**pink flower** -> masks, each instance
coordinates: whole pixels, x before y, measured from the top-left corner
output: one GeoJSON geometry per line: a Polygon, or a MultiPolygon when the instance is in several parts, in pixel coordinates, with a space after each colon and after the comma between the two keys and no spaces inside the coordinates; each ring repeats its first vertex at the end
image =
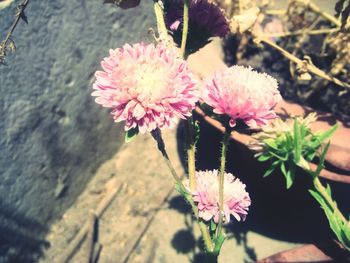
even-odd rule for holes
{"type": "MultiPolygon", "coordinates": [[[[192,192],[194,202],[197,203],[199,211],[199,217],[207,221],[213,219],[217,224],[219,221],[219,170],[214,170],[212,171],[196,171],[196,190],[192,192]]],[[[230,222],[230,215],[233,215],[237,221],[243,220],[244,221],[248,212],[247,212],[251,202],[248,192],[245,189],[245,185],[239,179],[234,177],[231,173],[225,173],[224,184],[224,202],[223,209],[225,217],[225,222],[230,222]]]]}
{"type": "Polygon", "coordinates": [[[116,122],[125,121],[125,131],[136,128],[142,133],[156,129],[170,128],[174,127],[179,118],[184,119],[190,116],[195,104],[198,100],[198,94],[196,82],[194,81],[185,61],[178,56],[175,50],[169,49],[162,45],[144,44],[131,45],[127,44],[120,48],[114,50],[110,50],[110,56],[103,59],[101,63],[103,71],[96,71],[96,80],[93,86],[95,90],[92,95],[97,97],[95,101],[105,107],[111,108],[113,117],[116,122]]]}
{"type": "Polygon", "coordinates": [[[278,83],[274,78],[264,73],[258,73],[251,68],[247,68],[242,66],[232,66],[232,67],[216,72],[213,78],[206,80],[205,86],[202,93],[202,97],[205,103],[213,107],[213,112],[219,114],[226,114],[230,117],[229,126],[234,127],[237,119],[242,119],[248,126],[253,127],[265,125],[267,120],[276,118],[276,113],[272,110],[281,98],[278,88],[278,83]]]}

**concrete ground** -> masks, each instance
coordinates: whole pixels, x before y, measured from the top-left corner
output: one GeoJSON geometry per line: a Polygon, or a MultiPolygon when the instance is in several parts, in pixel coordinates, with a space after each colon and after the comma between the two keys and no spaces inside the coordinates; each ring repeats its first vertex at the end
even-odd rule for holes
{"type": "MultiPolygon", "coordinates": [[[[201,242],[199,230],[196,224],[192,219],[189,209],[176,192],[172,191],[173,181],[167,168],[164,164],[152,138],[148,135],[142,135],[123,147],[114,157],[102,165],[74,205],[66,212],[62,218],[53,225],[47,237],[51,245],[41,262],[58,262],[70,242],[87,220],[90,210],[95,210],[97,205],[106,193],[105,185],[110,188],[124,186],[99,221],[98,232],[98,241],[102,246],[99,262],[107,263],[126,262],[203,262],[199,248],[201,242]]],[[[228,239],[224,244],[218,262],[249,262],[260,259],[280,251],[295,247],[299,244],[277,240],[249,230],[235,233],[229,230],[228,239]]],[[[184,173],[177,150],[177,143],[175,131],[164,132],[164,137],[168,151],[176,169],[180,174],[184,173]]],[[[85,252],[83,244],[76,255],[72,258],[71,262],[84,262],[85,252]]],[[[231,229],[246,224],[234,222],[231,229]]]]}

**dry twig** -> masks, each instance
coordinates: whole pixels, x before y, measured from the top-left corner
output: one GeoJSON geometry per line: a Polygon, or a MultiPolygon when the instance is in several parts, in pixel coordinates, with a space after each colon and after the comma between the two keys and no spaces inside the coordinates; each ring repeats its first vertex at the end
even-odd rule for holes
{"type": "MultiPolygon", "coordinates": [[[[69,261],[72,256],[76,251],[81,243],[83,241],[87,234],[89,229],[91,229],[92,225],[93,220],[89,220],[80,230],[73,240],[71,242],[57,262],[62,263],[70,262],[69,261]]],[[[107,208],[114,199],[121,191],[121,190],[125,188],[125,184],[123,184],[118,188],[113,188],[107,189],[107,193],[106,195],[101,201],[95,211],[94,214],[97,218],[100,218],[103,214],[107,208]]]]}
{"type": "Polygon", "coordinates": [[[86,238],[84,245],[82,248],[84,251],[84,258],[82,262],[89,263],[91,263],[93,256],[95,242],[97,219],[96,215],[92,210],[89,215],[88,222],[87,220],[88,228],[86,238]]]}
{"type": "Polygon", "coordinates": [[[302,60],[292,54],[278,45],[272,41],[265,37],[253,35],[255,41],[258,43],[262,42],[270,46],[278,51],[284,56],[291,61],[297,64],[297,65],[322,78],[332,82],[340,86],[345,88],[350,89],[350,84],[344,82],[336,78],[331,76],[311,63],[305,60],[302,60]]]}
{"type": "Polygon", "coordinates": [[[5,39],[4,40],[0,42],[0,64],[5,64],[5,60],[6,54],[8,49],[12,51],[15,51],[15,46],[14,42],[11,38],[12,35],[20,19],[22,19],[27,23],[29,22],[28,21],[24,11],[29,2],[29,0],[23,0],[23,1],[17,8],[15,16],[15,19],[6,35],[5,39]]]}

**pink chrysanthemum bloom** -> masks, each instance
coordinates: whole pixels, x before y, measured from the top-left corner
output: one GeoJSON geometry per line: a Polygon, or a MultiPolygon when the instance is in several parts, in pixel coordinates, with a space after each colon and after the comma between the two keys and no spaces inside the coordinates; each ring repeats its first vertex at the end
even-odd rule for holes
{"type": "MultiPolygon", "coordinates": [[[[213,219],[217,224],[219,221],[219,170],[214,170],[212,171],[196,171],[196,189],[192,193],[194,202],[197,204],[199,211],[198,216],[207,221],[213,219]]],[[[245,185],[239,179],[234,177],[231,173],[225,173],[224,184],[224,202],[223,209],[225,217],[224,218],[227,223],[230,221],[230,215],[233,215],[237,221],[244,221],[246,217],[248,209],[251,203],[250,197],[248,193],[245,189],[245,185]]]]}
{"type": "Polygon", "coordinates": [[[273,109],[281,97],[276,79],[264,73],[258,73],[251,68],[247,68],[242,66],[232,66],[232,67],[216,72],[213,78],[206,80],[204,88],[202,92],[202,97],[203,101],[213,108],[213,112],[219,114],[226,114],[230,117],[229,126],[234,127],[237,119],[243,120],[248,126],[253,127],[265,125],[267,120],[277,118],[273,109]]]}
{"type": "Polygon", "coordinates": [[[95,101],[105,107],[111,108],[115,122],[125,121],[125,131],[136,128],[142,133],[156,129],[170,128],[174,127],[177,122],[178,118],[185,119],[190,116],[198,99],[197,85],[190,72],[185,61],[178,56],[175,50],[169,49],[160,44],[156,46],[152,44],[147,45],[142,43],[132,45],[127,44],[114,50],[110,50],[110,56],[103,59],[101,64],[104,71],[96,71],[96,80],[93,86],[95,90],[92,95],[97,97],[95,101]]]}

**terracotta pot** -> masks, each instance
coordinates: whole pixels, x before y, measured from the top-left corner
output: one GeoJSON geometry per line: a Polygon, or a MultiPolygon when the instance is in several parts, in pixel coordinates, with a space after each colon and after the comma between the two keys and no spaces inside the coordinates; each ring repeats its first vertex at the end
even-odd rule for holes
{"type": "Polygon", "coordinates": [[[350,262],[350,254],[335,241],[330,242],[316,245],[310,244],[305,245],[292,249],[280,252],[263,259],[257,261],[257,263],[285,262],[350,262]]]}
{"type": "MultiPolygon", "coordinates": [[[[230,168],[233,173],[245,182],[252,196],[251,214],[240,230],[238,225],[232,226],[232,232],[238,231],[238,233],[250,230],[280,240],[305,243],[326,242],[327,245],[316,245],[310,244],[276,254],[259,262],[330,262],[335,260],[339,262],[350,262],[348,254],[333,242],[329,242],[334,236],[329,229],[327,220],[319,206],[310,196],[307,191],[311,183],[308,177],[301,174],[296,178],[295,187],[287,191],[284,186],[285,182],[283,176],[272,176],[264,179],[260,176],[265,166],[256,160],[247,146],[251,139],[249,135],[235,131],[230,134],[233,140],[231,144],[233,150],[227,165],[232,161],[230,168]],[[238,174],[241,168],[242,172],[238,174]]],[[[343,207],[348,208],[347,198],[350,181],[350,128],[344,123],[339,123],[339,127],[331,139],[331,145],[326,157],[327,165],[320,175],[325,179],[330,180],[332,185],[343,191],[344,202],[343,207]]],[[[227,67],[223,61],[223,54],[220,41],[214,41],[198,52],[190,56],[188,61],[191,69],[201,78],[209,77],[217,70],[227,67]],[[203,63],[203,61],[210,61],[210,63],[203,63]]],[[[214,149],[218,147],[221,136],[210,129],[206,135],[201,136],[199,148],[205,152],[205,156],[197,156],[199,169],[217,169],[219,157],[214,149]]],[[[303,115],[313,110],[293,103],[282,101],[276,108],[276,112],[280,115],[303,115]]],[[[336,119],[329,114],[318,112],[319,120],[312,126],[312,130],[326,130],[336,123],[336,119]]],[[[206,121],[201,123],[206,123],[223,133],[225,129],[221,123],[206,115],[200,108],[196,108],[195,118],[206,121]]],[[[208,127],[203,127],[205,134],[208,127]]]]}
{"type": "MultiPolygon", "coordinates": [[[[339,127],[331,139],[330,147],[326,157],[328,164],[319,176],[329,180],[339,182],[350,184],[350,140],[345,139],[350,137],[350,128],[346,127],[344,123],[339,122],[339,127]]],[[[293,103],[282,101],[276,108],[276,112],[282,117],[286,115],[296,116],[297,115],[304,115],[313,110],[293,103]]],[[[326,130],[338,121],[329,114],[318,112],[319,120],[314,123],[311,128],[316,131],[319,130],[326,130]]],[[[224,126],[218,121],[208,116],[198,107],[196,109],[197,114],[203,118],[207,122],[214,127],[222,132],[226,131],[225,130],[224,126]]],[[[249,135],[240,133],[236,131],[231,133],[232,139],[239,142],[244,145],[247,146],[252,139],[249,135]]],[[[315,168],[317,164],[311,164],[311,168],[315,168]]]]}

